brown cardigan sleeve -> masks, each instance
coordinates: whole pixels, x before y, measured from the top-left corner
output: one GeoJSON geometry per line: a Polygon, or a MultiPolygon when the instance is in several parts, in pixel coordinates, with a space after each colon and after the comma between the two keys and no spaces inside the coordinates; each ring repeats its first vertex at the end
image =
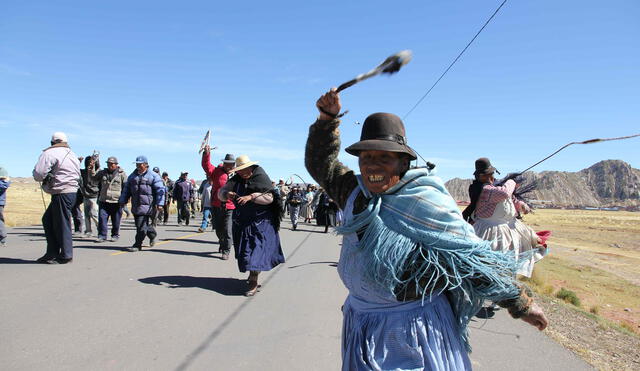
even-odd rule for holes
{"type": "Polygon", "coordinates": [[[337,160],[340,149],[340,135],[339,128],[340,120],[336,119],[331,121],[319,120],[310,126],[305,153],[305,165],[308,172],[319,185],[324,188],[332,199],[343,209],[350,194],[357,186],[357,179],[353,171],[337,160]]]}

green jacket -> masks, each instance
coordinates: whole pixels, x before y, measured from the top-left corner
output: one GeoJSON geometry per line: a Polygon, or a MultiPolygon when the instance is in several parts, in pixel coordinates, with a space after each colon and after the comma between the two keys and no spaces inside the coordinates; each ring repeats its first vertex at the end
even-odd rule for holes
{"type": "Polygon", "coordinates": [[[90,169],[92,179],[99,182],[99,187],[100,189],[98,199],[99,202],[118,203],[122,191],[125,186],[127,175],[119,166],[112,174],[108,169],[102,169],[96,173],[94,169],[90,169]]]}

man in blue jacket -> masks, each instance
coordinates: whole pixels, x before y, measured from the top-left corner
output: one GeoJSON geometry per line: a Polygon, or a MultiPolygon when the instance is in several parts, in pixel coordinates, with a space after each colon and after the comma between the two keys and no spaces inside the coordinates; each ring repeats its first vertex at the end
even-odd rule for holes
{"type": "Polygon", "coordinates": [[[136,228],[136,233],[134,245],[127,250],[132,252],[142,250],[142,243],[146,236],[150,238],[150,247],[154,246],[157,234],[154,227],[149,222],[156,212],[162,213],[163,209],[165,194],[165,187],[159,175],[152,171],[149,171],[148,161],[145,155],[136,157],[136,170],[128,178],[119,200],[120,205],[124,207],[131,198],[132,207],[131,210],[133,214],[136,228]]]}

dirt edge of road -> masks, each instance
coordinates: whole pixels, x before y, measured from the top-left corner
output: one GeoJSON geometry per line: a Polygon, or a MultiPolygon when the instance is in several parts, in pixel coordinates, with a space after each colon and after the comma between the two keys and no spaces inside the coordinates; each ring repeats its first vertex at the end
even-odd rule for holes
{"type": "Polygon", "coordinates": [[[537,301],[543,308],[549,320],[549,326],[545,331],[548,336],[574,353],[599,370],[640,370],[640,337],[617,329],[609,324],[593,316],[572,307],[557,299],[537,295],[537,301]]]}

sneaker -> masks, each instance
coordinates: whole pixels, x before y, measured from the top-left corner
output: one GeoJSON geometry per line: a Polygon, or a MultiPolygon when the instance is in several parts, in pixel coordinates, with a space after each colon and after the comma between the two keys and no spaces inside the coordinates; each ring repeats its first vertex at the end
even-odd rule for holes
{"type": "Polygon", "coordinates": [[[1,243],[0,241],[0,246],[2,247],[6,247],[6,245],[7,247],[6,242],[2,241],[1,243]]]}
{"type": "Polygon", "coordinates": [[[106,238],[102,237],[98,237],[96,241],[94,242],[98,243],[102,243],[107,241],[106,238]]]}
{"type": "Polygon", "coordinates": [[[136,245],[126,248],[126,251],[130,252],[134,252],[139,251],[142,249],[140,246],[135,246],[136,245]]]}
{"type": "MultiPolygon", "coordinates": [[[[151,240],[150,238],[150,247],[153,247],[154,246],[156,242],[156,238],[152,238],[151,240]]],[[[141,248],[140,249],[141,251],[141,248]]]]}
{"type": "Polygon", "coordinates": [[[58,260],[55,258],[51,258],[43,256],[37,260],[37,263],[42,264],[47,264],[52,265],[59,264],[58,260]]]}
{"type": "Polygon", "coordinates": [[[58,258],[56,259],[55,259],[58,264],[66,264],[71,263],[73,262],[73,258],[58,258]]]}
{"type": "Polygon", "coordinates": [[[119,237],[120,236],[112,236],[110,240],[111,242],[115,242],[118,241],[119,237]]]}
{"type": "Polygon", "coordinates": [[[197,231],[199,233],[204,233],[205,231],[206,230],[201,227],[199,227],[197,231]]]}
{"type": "Polygon", "coordinates": [[[178,226],[182,226],[182,222],[180,222],[182,221],[178,222],[178,226]]]}
{"type": "Polygon", "coordinates": [[[55,258],[53,258],[47,255],[44,255],[36,260],[37,263],[44,264],[57,264],[55,263],[50,263],[51,261],[55,261],[55,258]]]}
{"type": "Polygon", "coordinates": [[[224,260],[228,260],[229,258],[229,252],[223,252],[222,255],[221,259],[224,260]]]}

